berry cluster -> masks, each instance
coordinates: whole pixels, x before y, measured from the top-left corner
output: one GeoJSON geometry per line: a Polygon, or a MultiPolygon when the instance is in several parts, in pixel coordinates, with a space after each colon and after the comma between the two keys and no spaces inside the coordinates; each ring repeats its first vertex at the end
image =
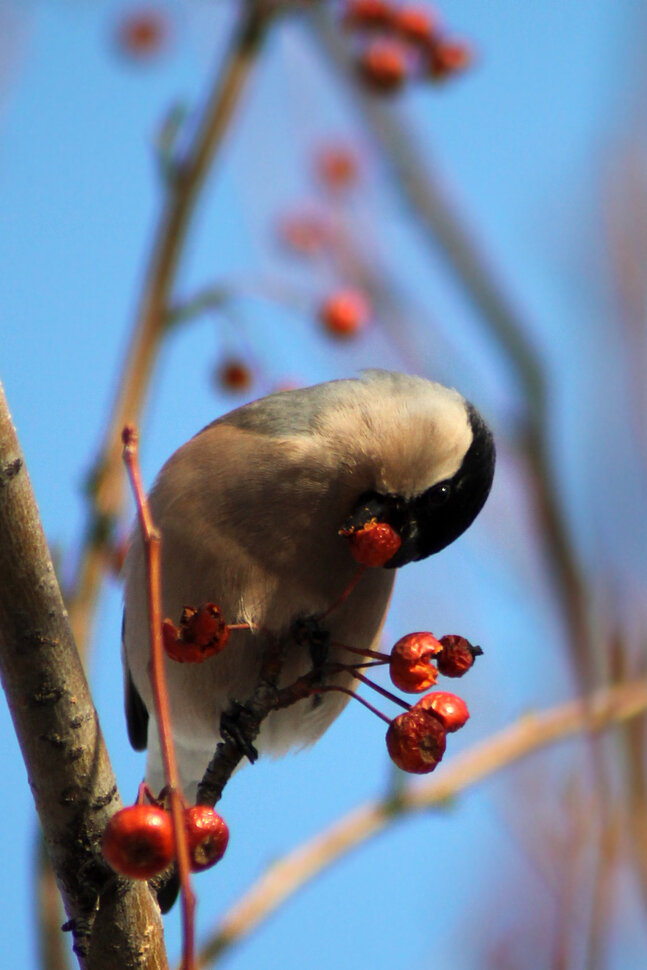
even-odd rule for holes
{"type": "Polygon", "coordinates": [[[386,94],[398,92],[409,80],[445,81],[468,67],[473,59],[469,48],[464,42],[448,39],[440,29],[436,13],[423,4],[415,3],[398,6],[387,0],[347,0],[343,18],[344,24],[358,39],[357,67],[364,84],[376,93],[386,94]]]}
{"type": "MultiPolygon", "coordinates": [[[[444,691],[428,693],[412,706],[374,683],[361,671],[368,666],[388,665],[392,683],[400,690],[411,693],[421,693],[436,685],[439,675],[455,678],[467,673],[482,650],[459,635],[447,635],[438,639],[430,632],[413,632],[400,639],[388,655],[343,644],[335,645],[360,656],[362,661],[346,664],[323,662],[313,681],[306,676],[284,691],[290,698],[280,706],[286,706],[312,694],[318,694],[326,690],[340,690],[358,697],[347,688],[331,683],[321,686],[322,674],[348,671],[357,679],[406,709],[403,713],[391,720],[362,698],[358,699],[389,724],[385,742],[390,756],[397,766],[408,772],[425,773],[432,771],[441,760],[445,750],[446,735],[461,728],[469,717],[466,705],[457,695],[444,691]]],[[[176,662],[199,663],[225,649],[231,629],[249,629],[248,624],[226,624],[218,607],[211,602],[197,608],[185,607],[178,628],[169,618],[163,621],[163,645],[168,656],[176,662]]],[[[347,538],[351,555],[359,564],[359,569],[340,597],[322,616],[313,618],[315,624],[342,603],[357,585],[366,569],[384,566],[400,548],[401,538],[390,524],[373,519],[361,526],[341,529],[339,534],[347,538]]]]}
{"type": "MultiPolygon", "coordinates": [[[[463,727],[470,715],[463,700],[451,692],[437,691],[425,695],[405,712],[392,720],[386,735],[386,742],[389,755],[396,765],[407,772],[424,773],[432,771],[443,757],[447,735],[463,727]]],[[[428,632],[408,634],[395,644],[388,659],[391,680],[399,689],[409,692],[421,692],[436,684],[439,673],[451,677],[461,677],[473,664],[476,656],[482,653],[481,647],[472,646],[463,636],[447,635],[438,639],[428,632]]]]}
{"type": "MultiPolygon", "coordinates": [[[[123,808],[112,816],[103,835],[102,852],[109,865],[117,872],[133,879],[147,880],[165,870],[175,860],[176,852],[171,815],[159,800],[153,798],[143,785],[137,804],[123,808]],[[144,794],[148,799],[148,803],[144,803],[144,794]]],[[[189,854],[190,868],[192,872],[202,871],[216,864],[224,855],[229,839],[228,827],[222,817],[209,806],[196,805],[184,808],[184,824],[189,854]]]]}

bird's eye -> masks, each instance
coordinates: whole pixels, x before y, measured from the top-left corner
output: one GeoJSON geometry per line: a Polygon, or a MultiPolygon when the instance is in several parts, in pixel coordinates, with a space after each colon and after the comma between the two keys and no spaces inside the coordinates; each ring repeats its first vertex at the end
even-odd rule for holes
{"type": "Polygon", "coordinates": [[[444,505],[449,499],[451,495],[451,487],[450,483],[445,481],[436,484],[436,485],[429,489],[426,496],[428,504],[434,507],[438,507],[444,505]]]}

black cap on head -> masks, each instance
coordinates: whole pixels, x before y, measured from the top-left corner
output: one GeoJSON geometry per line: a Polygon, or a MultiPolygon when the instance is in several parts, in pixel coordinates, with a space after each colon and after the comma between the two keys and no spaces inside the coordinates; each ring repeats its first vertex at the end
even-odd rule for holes
{"type": "Polygon", "coordinates": [[[364,494],[345,525],[345,529],[359,528],[373,518],[390,524],[402,539],[402,546],[386,564],[386,568],[397,568],[410,562],[420,560],[440,551],[460,536],[472,523],[484,505],[492,485],[495,462],[495,448],[492,434],[476,409],[467,403],[468,418],[472,432],[472,441],[458,470],[451,478],[438,482],[414,499],[406,500],[396,495],[381,495],[375,492],[364,494]]]}

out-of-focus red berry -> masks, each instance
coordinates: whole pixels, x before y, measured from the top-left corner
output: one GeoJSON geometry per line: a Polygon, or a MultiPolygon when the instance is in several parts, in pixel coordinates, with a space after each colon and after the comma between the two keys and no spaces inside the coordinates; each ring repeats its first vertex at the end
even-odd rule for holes
{"type": "Polygon", "coordinates": [[[411,710],[400,715],[391,722],[386,735],[387,750],[394,763],[403,770],[411,773],[422,774],[432,772],[442,758],[446,747],[446,732],[440,720],[434,714],[414,706],[411,710]]]}
{"type": "Polygon", "coordinates": [[[466,43],[458,41],[449,41],[438,39],[429,46],[428,59],[428,75],[435,81],[442,81],[468,68],[473,62],[473,56],[471,48],[466,43]]]}
{"type": "Polygon", "coordinates": [[[427,45],[434,35],[437,24],[437,18],[428,7],[418,4],[407,4],[393,11],[392,22],[393,29],[405,40],[415,45],[427,45]]]}
{"type": "Polygon", "coordinates": [[[219,383],[225,390],[237,392],[241,392],[250,388],[253,382],[253,378],[250,368],[241,361],[232,359],[224,362],[220,367],[218,371],[218,379],[219,383]]]}
{"type": "Polygon", "coordinates": [[[395,38],[381,37],[368,42],[359,57],[358,66],[360,74],[366,85],[376,92],[384,94],[394,93],[402,87],[409,73],[408,56],[406,47],[401,41],[395,38]]]}
{"type": "Polygon", "coordinates": [[[345,24],[350,27],[362,29],[371,29],[388,27],[391,23],[395,6],[385,0],[348,0],[345,9],[343,19],[345,24]]]}
{"type": "Polygon", "coordinates": [[[164,649],[170,659],[182,663],[200,663],[223,650],[229,638],[229,631],[219,608],[214,603],[206,603],[199,608],[185,607],[182,614],[179,628],[168,618],[162,622],[162,635],[164,649]]]}
{"type": "Polygon", "coordinates": [[[166,47],[169,37],[169,25],[166,17],[162,11],[152,7],[135,10],[125,15],[118,25],[116,38],[118,47],[121,53],[133,59],[148,60],[159,54],[166,47]]]}
{"type": "Polygon", "coordinates": [[[336,337],[348,338],[353,336],[365,328],[369,320],[371,310],[369,302],[362,292],[351,289],[337,291],[324,300],[319,309],[319,319],[328,333],[336,337]]]}
{"type": "Polygon", "coordinates": [[[327,221],[321,214],[305,212],[289,215],[280,220],[277,229],[278,238],[282,245],[292,253],[308,257],[316,256],[325,250],[331,241],[331,229],[327,221]]]}
{"type": "Polygon", "coordinates": [[[443,649],[440,643],[430,632],[418,632],[406,635],[397,642],[392,649],[390,657],[390,676],[393,684],[401,690],[416,693],[426,690],[437,682],[438,672],[431,660],[443,649]]]}
{"type": "Polygon", "coordinates": [[[433,713],[441,722],[447,732],[454,732],[463,727],[469,717],[469,713],[465,702],[458,696],[449,692],[437,691],[429,694],[422,698],[414,705],[414,709],[421,709],[433,713]]]}
{"type": "Polygon", "coordinates": [[[471,645],[467,639],[458,635],[445,635],[439,639],[443,649],[436,659],[439,672],[445,676],[452,677],[462,677],[473,664],[475,658],[483,653],[480,647],[471,645]]]}
{"type": "Polygon", "coordinates": [[[106,860],[115,871],[134,879],[148,879],[162,871],[171,863],[175,855],[172,822],[169,814],[163,809],[153,805],[134,805],[122,809],[113,815],[109,821],[103,836],[102,851],[106,860]]]}
{"type": "Polygon", "coordinates": [[[358,173],[358,158],[352,150],[344,146],[327,146],[319,150],[315,159],[315,168],[320,181],[328,188],[336,190],[346,189],[356,181],[358,173]]]}
{"type": "Polygon", "coordinates": [[[195,805],[186,809],[184,815],[190,861],[190,867],[192,872],[202,871],[209,868],[218,862],[223,856],[226,850],[229,838],[228,826],[219,814],[214,811],[210,806],[202,805],[195,805]]]}
{"type": "Polygon", "coordinates": [[[354,558],[358,563],[370,567],[381,567],[393,557],[400,547],[402,540],[391,526],[386,523],[372,521],[356,531],[341,533],[348,535],[350,550],[354,558]]]}

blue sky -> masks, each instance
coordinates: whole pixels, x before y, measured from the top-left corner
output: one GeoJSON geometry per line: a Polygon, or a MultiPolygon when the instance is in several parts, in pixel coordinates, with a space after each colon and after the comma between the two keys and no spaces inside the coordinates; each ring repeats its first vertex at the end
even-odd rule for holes
{"type": "MultiPolygon", "coordinates": [[[[1,128],[0,264],[5,282],[0,300],[0,371],[30,470],[48,537],[72,570],[84,519],[82,485],[99,443],[118,378],[162,197],[152,144],[162,118],[173,103],[199,104],[227,34],[232,8],[224,2],[163,3],[174,29],[168,51],[148,65],[129,63],[114,52],[114,26],[136,3],[1,0],[1,128]]],[[[603,286],[585,273],[598,256],[599,200],[609,145],[624,132],[637,106],[639,40],[646,26],[639,2],[599,0],[594,11],[577,0],[545,4],[448,0],[440,9],[454,32],[471,38],[479,53],[475,70],[441,91],[420,87],[401,98],[403,111],[524,318],[554,382],[554,448],[581,549],[593,556],[620,534],[624,570],[645,579],[640,557],[645,528],[616,509],[600,521],[596,494],[585,494],[581,484],[595,467],[602,493],[618,485],[608,467],[600,468],[595,446],[613,439],[620,464],[632,448],[620,405],[605,409],[606,423],[593,434],[585,416],[599,396],[600,376],[618,393],[622,365],[606,315],[603,286]]],[[[387,270],[421,340],[423,368],[465,390],[504,436],[518,409],[518,390],[442,260],[422,243],[338,80],[298,24],[285,23],[271,37],[208,187],[179,278],[180,295],[224,279],[241,287],[234,322],[212,314],[172,335],[160,357],[142,430],[144,472],[148,483],[173,449],[212,418],[242,401],[215,388],[211,372],[224,353],[255,351],[259,394],[288,379],[308,383],[353,373],[363,366],[403,366],[378,330],[349,346],[331,343],[318,332],[312,312],[332,277],[291,263],[273,244],[277,216],[314,196],[307,164],[317,146],[330,137],[352,140],[366,159],[366,182],[346,216],[371,261],[387,270]],[[282,280],[288,304],[252,295],[267,279],[282,280]]],[[[492,916],[493,873],[501,871],[540,905],[553,897],[507,823],[505,786],[490,781],[442,814],[404,823],[320,877],[227,960],[233,970],[251,965],[292,967],[463,968],[478,966],[479,924],[465,943],[465,923],[481,910],[492,916]]],[[[459,630],[489,648],[462,691],[473,711],[470,726],[450,746],[459,751],[528,709],[570,696],[559,625],[525,511],[523,484],[506,447],[491,504],[470,534],[448,551],[402,576],[386,630],[391,637],[416,628],[459,630]]],[[[268,862],[384,787],[389,775],[380,726],[356,704],[312,751],[243,771],[230,784],[222,807],[233,834],[224,863],[198,883],[202,931],[268,862]]],[[[1,854],[13,888],[5,903],[0,955],[18,966],[35,966],[30,860],[35,835],[28,786],[7,713],[1,710],[5,795],[15,827],[3,827],[1,854]]],[[[128,749],[122,716],[119,652],[120,588],[110,580],[101,602],[90,672],[103,727],[125,800],[134,795],[143,760],[128,749]]],[[[647,946],[632,910],[630,883],[623,931],[609,957],[609,967],[638,966],[647,946]]],[[[623,480],[623,502],[637,502],[641,485],[623,480]]],[[[171,951],[177,952],[177,913],[168,920],[171,951]]]]}

